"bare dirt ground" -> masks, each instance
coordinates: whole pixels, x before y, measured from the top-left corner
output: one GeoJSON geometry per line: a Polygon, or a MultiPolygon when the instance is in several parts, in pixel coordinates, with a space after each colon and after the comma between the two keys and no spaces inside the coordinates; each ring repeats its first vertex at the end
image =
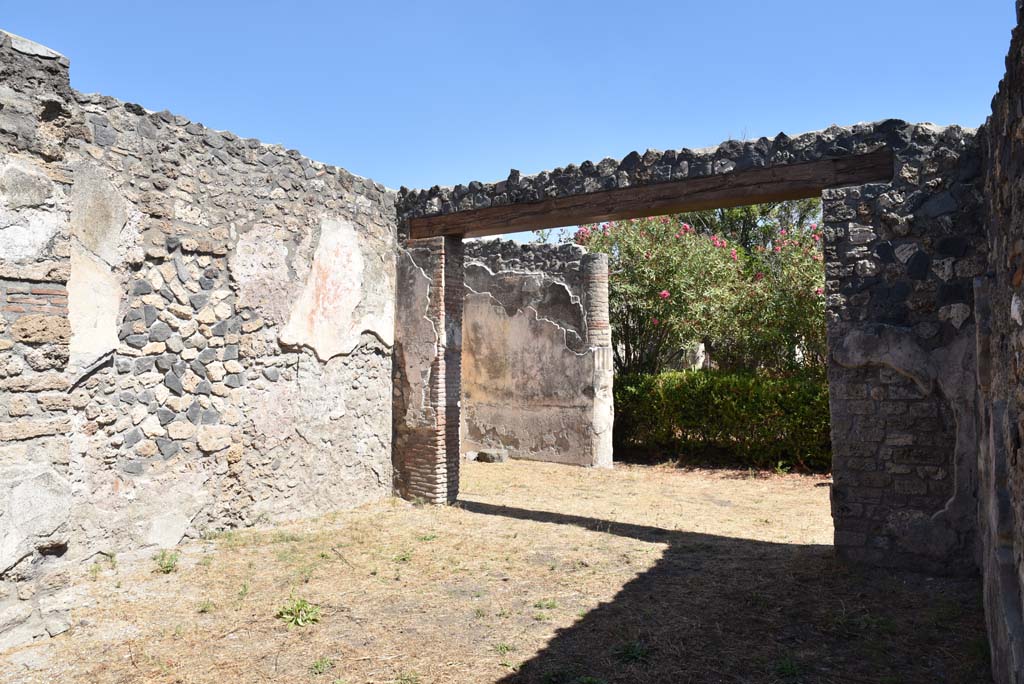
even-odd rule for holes
{"type": "Polygon", "coordinates": [[[164,575],[153,560],[98,562],[75,580],[90,603],[73,614],[75,626],[68,634],[0,656],[0,682],[295,682],[408,684],[817,683],[979,683],[989,681],[978,581],[849,568],[833,561],[827,478],[634,466],[605,471],[518,462],[496,465],[470,463],[464,468],[462,504],[432,509],[393,500],[286,527],[227,533],[181,546],[175,569],[164,575]],[[295,598],[320,606],[319,623],[290,628],[276,613],[295,598]]]}

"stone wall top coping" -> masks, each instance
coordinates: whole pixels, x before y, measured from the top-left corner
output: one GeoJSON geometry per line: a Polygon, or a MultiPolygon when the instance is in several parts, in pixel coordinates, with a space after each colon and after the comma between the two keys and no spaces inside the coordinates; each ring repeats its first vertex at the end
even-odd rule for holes
{"type": "Polygon", "coordinates": [[[48,47],[13,33],[0,29],[0,34],[5,40],[9,40],[11,45],[12,49],[23,54],[49,59],[56,60],[65,66],[70,66],[70,60],[62,54],[48,47]]]}
{"type": "MultiPolygon", "coordinates": [[[[255,138],[244,138],[229,131],[212,128],[166,110],[154,111],[135,103],[124,101],[114,97],[95,93],[83,93],[72,89],[72,94],[76,102],[87,110],[98,107],[108,110],[122,108],[132,114],[160,120],[166,124],[188,128],[191,133],[211,136],[209,143],[212,148],[221,142],[238,142],[244,146],[264,148],[278,156],[307,161],[310,167],[335,175],[344,174],[363,184],[372,184],[378,192],[395,194],[397,191],[367,177],[356,174],[342,167],[308,158],[297,150],[288,148],[281,144],[264,142],[255,138]]],[[[70,65],[69,58],[45,46],[4,30],[0,28],[0,48],[9,42],[10,48],[22,54],[47,60],[57,60],[64,68],[70,65]]]]}
{"type": "Polygon", "coordinates": [[[730,173],[754,168],[846,157],[873,152],[888,147],[897,152],[918,146],[927,146],[946,136],[960,137],[976,135],[976,129],[966,129],[957,125],[943,126],[930,123],[910,123],[896,118],[881,121],[830,127],[793,136],[781,133],[772,138],[763,137],[753,140],[727,140],[717,146],[698,149],[647,150],[643,153],[634,151],[619,160],[607,158],[597,162],[587,161],[529,175],[512,168],[506,180],[491,182],[472,181],[462,184],[417,190],[403,187],[398,190],[398,212],[402,220],[512,204],[535,202],[553,198],[730,173]]]}

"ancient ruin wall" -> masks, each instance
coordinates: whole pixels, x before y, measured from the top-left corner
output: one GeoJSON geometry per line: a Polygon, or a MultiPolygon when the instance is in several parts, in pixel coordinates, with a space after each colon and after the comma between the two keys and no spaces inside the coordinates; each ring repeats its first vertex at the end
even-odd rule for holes
{"type": "Polygon", "coordinates": [[[460,458],[459,433],[460,417],[461,332],[463,293],[463,253],[461,240],[437,239],[408,241],[398,249],[396,329],[392,371],[393,383],[393,463],[395,492],[405,498],[438,504],[451,503],[457,499],[460,458]]]}
{"type": "Polygon", "coordinates": [[[893,182],[823,192],[828,330],[831,359],[829,375],[834,473],[833,502],[837,549],[844,557],[876,565],[906,566],[938,573],[972,573],[976,499],[976,446],[972,279],[985,269],[986,252],[980,198],[980,160],[976,135],[959,127],[919,126],[891,128],[889,144],[897,155],[893,182]]]}
{"type": "Polygon", "coordinates": [[[591,316],[607,321],[607,298],[591,301],[596,282],[606,292],[608,268],[584,269],[584,263],[599,260],[577,245],[521,245],[510,241],[488,240],[465,242],[465,298],[463,320],[461,447],[464,457],[475,458],[481,451],[510,457],[587,466],[611,466],[612,381],[610,365],[600,363],[609,344],[592,345],[589,322],[591,316]]]}
{"type": "Polygon", "coordinates": [[[788,164],[841,158],[886,149],[895,157],[892,181],[825,191],[824,200],[834,462],[833,508],[837,551],[842,557],[878,565],[908,567],[938,572],[970,572],[973,568],[976,437],[973,385],[965,381],[974,370],[972,278],[985,269],[985,245],[980,210],[980,165],[976,139],[971,131],[891,120],[770,139],[729,141],[713,149],[654,151],[574,165],[526,177],[514,169],[504,181],[400,191],[398,202],[400,224],[412,218],[546,200],[634,186],[688,180],[788,164]]]}
{"type": "Polygon", "coordinates": [[[989,273],[975,280],[978,318],[978,385],[983,399],[979,408],[979,563],[983,570],[985,606],[995,679],[1001,683],[1024,683],[1024,454],[1022,424],[1024,401],[1020,392],[1024,377],[1021,355],[1024,350],[1024,109],[1021,105],[1024,89],[1024,7],[1017,3],[1018,19],[1006,64],[1007,72],[993,101],[993,114],[981,132],[986,146],[985,173],[985,193],[988,216],[989,273]]]}
{"type": "Polygon", "coordinates": [[[167,112],[154,112],[110,98],[76,93],[69,87],[67,59],[19,37],[0,33],[0,483],[0,647],[68,627],[64,568],[99,554],[169,546],[204,529],[313,515],[390,495],[392,490],[390,357],[394,331],[395,236],[394,195],[381,186],[289,151],[214,130],[167,112]]]}

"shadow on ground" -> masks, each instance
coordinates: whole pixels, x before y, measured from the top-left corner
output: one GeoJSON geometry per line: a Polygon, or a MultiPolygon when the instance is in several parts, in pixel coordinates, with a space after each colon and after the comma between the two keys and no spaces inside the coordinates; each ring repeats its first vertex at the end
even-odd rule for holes
{"type": "Polygon", "coordinates": [[[613,600],[581,616],[573,626],[558,631],[547,646],[499,684],[727,683],[980,684],[991,681],[979,585],[977,578],[939,578],[911,573],[850,567],[835,560],[831,546],[780,544],[682,532],[576,516],[463,501],[460,507],[472,513],[575,526],[669,545],[659,562],[625,585],[613,600]]]}

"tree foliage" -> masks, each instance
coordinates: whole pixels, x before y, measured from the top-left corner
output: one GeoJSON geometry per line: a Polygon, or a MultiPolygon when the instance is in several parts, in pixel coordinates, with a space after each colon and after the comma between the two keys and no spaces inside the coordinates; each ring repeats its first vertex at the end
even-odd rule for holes
{"type": "Polygon", "coordinates": [[[824,287],[821,235],[813,218],[821,211],[816,199],[580,226],[573,239],[593,251],[608,253],[610,266],[610,312],[616,368],[619,373],[657,373],[674,366],[694,343],[704,343],[714,363],[724,369],[784,371],[823,365],[825,356],[824,287]]]}

